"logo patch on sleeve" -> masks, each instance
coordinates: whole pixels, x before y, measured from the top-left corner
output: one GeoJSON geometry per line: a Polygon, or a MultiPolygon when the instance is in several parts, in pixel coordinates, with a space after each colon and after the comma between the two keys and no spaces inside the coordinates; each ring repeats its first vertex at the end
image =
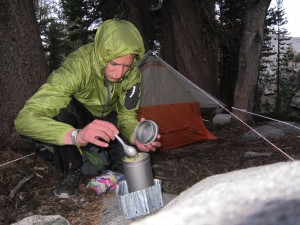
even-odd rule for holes
{"type": "Polygon", "coordinates": [[[129,90],[127,91],[125,101],[125,105],[126,109],[130,110],[131,109],[135,108],[138,103],[139,97],[139,88],[140,84],[138,83],[129,90]]]}

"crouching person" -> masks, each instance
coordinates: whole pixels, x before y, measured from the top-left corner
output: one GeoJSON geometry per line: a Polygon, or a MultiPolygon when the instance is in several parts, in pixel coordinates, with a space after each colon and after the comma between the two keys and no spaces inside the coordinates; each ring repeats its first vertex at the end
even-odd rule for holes
{"type": "Polygon", "coordinates": [[[130,143],[145,152],[154,151],[160,146],[160,142],[156,141],[144,146],[134,138],[134,129],[138,122],[137,117],[137,112],[139,104],[141,74],[135,66],[144,53],[143,41],[139,32],[134,25],[127,21],[121,20],[107,20],[100,25],[93,42],[83,46],[68,56],[62,66],[51,73],[47,81],[26,103],[15,120],[16,129],[18,133],[35,141],[52,147],[54,151],[53,155],[56,167],[62,172],[62,177],[54,193],[57,197],[64,198],[73,197],[77,192],[81,174],[81,168],[83,164],[82,151],[92,146],[96,146],[103,149],[107,152],[109,161],[109,169],[119,172],[123,172],[122,160],[124,153],[122,147],[115,138],[115,134],[119,134],[130,143]]]}

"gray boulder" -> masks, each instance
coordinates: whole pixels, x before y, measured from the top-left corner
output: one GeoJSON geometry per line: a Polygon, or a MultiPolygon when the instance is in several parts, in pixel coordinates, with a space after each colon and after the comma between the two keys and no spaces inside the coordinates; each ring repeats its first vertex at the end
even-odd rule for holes
{"type": "Polygon", "coordinates": [[[219,175],[209,177],[199,182],[175,198],[156,214],[147,217],[139,221],[133,222],[132,225],[151,225],[155,224],[174,225],[222,225],[226,224],[237,225],[272,225],[276,224],[295,225],[300,225],[300,161],[293,162],[285,162],[235,171],[219,175]]]}
{"type": "Polygon", "coordinates": [[[63,217],[59,215],[35,215],[27,217],[16,223],[10,224],[13,225],[70,225],[70,223],[63,217]]]}
{"type": "MultiPolygon", "coordinates": [[[[284,137],[286,133],[283,130],[270,125],[265,125],[257,128],[255,130],[264,137],[268,139],[277,140],[284,137]]],[[[237,141],[242,142],[246,142],[257,141],[261,139],[262,139],[262,137],[258,135],[258,134],[251,130],[241,135],[237,138],[237,141]]]]}
{"type": "Polygon", "coordinates": [[[285,133],[292,134],[300,134],[300,124],[295,122],[286,122],[287,124],[280,122],[269,122],[268,124],[275,127],[280,129],[284,131],[285,133]]]}

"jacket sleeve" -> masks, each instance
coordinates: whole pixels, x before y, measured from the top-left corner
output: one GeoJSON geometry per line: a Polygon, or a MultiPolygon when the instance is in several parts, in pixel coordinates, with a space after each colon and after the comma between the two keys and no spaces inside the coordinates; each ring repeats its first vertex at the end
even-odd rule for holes
{"type": "Polygon", "coordinates": [[[72,126],[61,122],[56,121],[52,118],[58,114],[62,108],[64,108],[69,104],[71,97],[75,95],[80,85],[80,77],[82,69],[82,65],[74,59],[75,60],[66,60],[63,66],[52,73],[45,84],[27,101],[23,109],[20,111],[15,120],[16,131],[20,134],[42,142],[58,145],[62,145],[62,139],[66,132],[72,129],[72,126]]]}
{"type": "Polygon", "coordinates": [[[128,83],[128,88],[125,89],[127,90],[122,91],[121,95],[119,96],[119,100],[117,105],[118,119],[118,124],[120,131],[126,138],[129,141],[133,144],[133,137],[135,128],[138,123],[137,115],[139,107],[140,101],[140,73],[137,69],[136,71],[133,71],[134,75],[133,74],[134,79],[128,83]]]}

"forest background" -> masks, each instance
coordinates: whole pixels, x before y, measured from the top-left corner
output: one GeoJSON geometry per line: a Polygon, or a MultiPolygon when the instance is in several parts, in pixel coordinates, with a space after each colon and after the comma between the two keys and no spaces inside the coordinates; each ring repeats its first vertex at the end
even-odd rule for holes
{"type": "MultiPolygon", "coordinates": [[[[24,140],[15,133],[13,122],[17,114],[31,95],[45,82],[50,72],[59,67],[67,55],[79,47],[92,41],[98,26],[107,19],[125,19],[130,21],[138,27],[144,39],[146,51],[151,49],[182,74],[209,93],[215,96],[226,104],[230,110],[232,106],[252,112],[257,112],[277,118],[294,120],[298,118],[299,109],[293,114],[286,114],[292,108],[282,100],[289,94],[288,99],[299,90],[298,70],[290,67],[290,62],[294,65],[300,61],[300,54],[295,52],[290,43],[291,38],[285,26],[287,22],[281,0],[276,0],[276,6],[269,7],[271,0],[180,0],[176,1],[166,0],[104,0],[100,1],[92,0],[26,0],[22,1],[12,0],[2,0],[1,4],[0,25],[0,48],[1,52],[0,71],[0,107],[1,145],[2,149],[8,150],[12,148],[24,147],[24,140]],[[272,90],[272,100],[261,102],[262,91],[267,88],[272,90]],[[292,71],[293,83],[292,94],[286,91],[291,89],[287,78],[292,71]]],[[[255,119],[252,115],[233,110],[242,120],[251,123],[255,119]]]]}

